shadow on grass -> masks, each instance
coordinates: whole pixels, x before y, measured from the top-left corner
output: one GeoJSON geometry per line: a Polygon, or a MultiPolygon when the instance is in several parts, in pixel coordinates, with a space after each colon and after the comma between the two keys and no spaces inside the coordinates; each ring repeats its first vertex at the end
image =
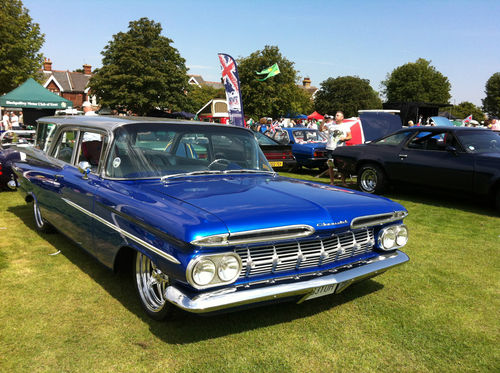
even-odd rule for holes
{"type": "MultiPolygon", "coordinates": [[[[496,210],[493,202],[486,197],[480,197],[466,193],[459,192],[440,189],[434,189],[429,187],[409,185],[393,185],[389,189],[383,196],[392,199],[398,199],[433,206],[459,210],[493,217],[500,216],[500,212],[496,210]]],[[[286,174],[292,177],[302,178],[313,181],[328,183],[328,179],[315,177],[321,172],[316,169],[309,169],[303,168],[292,174],[286,174]]],[[[357,185],[356,177],[354,176],[346,179],[348,188],[358,190],[357,185]]],[[[335,178],[337,185],[340,185],[340,179],[335,178]]]]}
{"type": "MultiPolygon", "coordinates": [[[[383,286],[377,282],[370,279],[353,285],[338,295],[328,296],[308,301],[298,305],[291,302],[270,305],[229,313],[213,315],[206,317],[188,313],[178,309],[174,309],[170,318],[163,322],[158,322],[149,318],[143,310],[139,302],[134,286],[131,273],[114,273],[69,239],[60,233],[40,234],[42,238],[55,247],[72,263],[76,265],[127,309],[136,315],[144,322],[148,324],[152,333],[165,342],[171,344],[187,344],[221,337],[232,334],[283,323],[302,318],[311,316],[380,290],[383,286]]],[[[30,205],[20,205],[8,208],[9,212],[18,216],[29,229],[35,230],[34,222],[30,205]]]]}

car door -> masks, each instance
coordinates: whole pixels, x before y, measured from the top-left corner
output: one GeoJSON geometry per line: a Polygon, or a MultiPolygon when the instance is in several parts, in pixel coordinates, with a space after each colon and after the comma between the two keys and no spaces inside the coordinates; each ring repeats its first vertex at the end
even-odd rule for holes
{"type": "Polygon", "coordinates": [[[93,216],[95,194],[98,188],[96,184],[98,178],[97,173],[103,147],[106,138],[105,134],[97,131],[70,129],[61,132],[53,152],[53,157],[66,163],[60,173],[54,175],[54,180],[58,185],[57,196],[54,201],[59,218],[55,225],[60,230],[91,253],[96,254],[93,242],[93,227],[95,223],[93,216]],[[84,175],[78,168],[78,164],[82,165],[81,161],[87,163],[90,172],[84,175]]]}
{"type": "Polygon", "coordinates": [[[444,129],[443,130],[431,131],[422,130],[415,136],[409,140],[398,155],[400,166],[400,180],[406,182],[440,188],[452,189],[464,191],[472,191],[473,186],[474,166],[474,161],[472,156],[464,151],[456,139],[452,131],[444,129]]]}

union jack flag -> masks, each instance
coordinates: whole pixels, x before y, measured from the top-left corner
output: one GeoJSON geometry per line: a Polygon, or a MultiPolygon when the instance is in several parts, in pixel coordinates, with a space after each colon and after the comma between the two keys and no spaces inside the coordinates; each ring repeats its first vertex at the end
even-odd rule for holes
{"type": "Polygon", "coordinates": [[[220,53],[218,55],[222,71],[222,78],[225,89],[228,106],[229,115],[232,125],[244,126],[244,121],[243,106],[241,96],[237,66],[235,60],[229,55],[220,53]]]}

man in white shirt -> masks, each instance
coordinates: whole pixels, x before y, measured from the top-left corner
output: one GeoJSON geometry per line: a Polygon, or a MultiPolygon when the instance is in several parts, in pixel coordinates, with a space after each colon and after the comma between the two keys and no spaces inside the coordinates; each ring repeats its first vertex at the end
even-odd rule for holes
{"type": "Polygon", "coordinates": [[[84,115],[87,116],[93,116],[98,115],[92,109],[92,107],[89,101],[85,101],[82,106],[83,106],[84,115]]]}
{"type": "Polygon", "coordinates": [[[19,125],[19,117],[18,117],[16,112],[11,112],[10,123],[11,121],[11,128],[14,129],[18,129],[19,125]]]}
{"type": "MultiPolygon", "coordinates": [[[[334,186],[334,171],[333,150],[340,146],[343,146],[345,142],[351,139],[352,137],[349,124],[343,124],[344,116],[343,111],[337,111],[335,118],[335,122],[333,122],[331,117],[328,118],[326,124],[325,122],[325,127],[328,137],[326,148],[327,152],[328,159],[327,163],[329,168],[330,184],[334,186]]],[[[341,173],[342,185],[346,186],[345,178],[345,174],[341,173]]]]}
{"type": "Polygon", "coordinates": [[[7,112],[5,112],[2,118],[2,130],[8,130],[10,126],[10,120],[9,116],[7,112]]]}

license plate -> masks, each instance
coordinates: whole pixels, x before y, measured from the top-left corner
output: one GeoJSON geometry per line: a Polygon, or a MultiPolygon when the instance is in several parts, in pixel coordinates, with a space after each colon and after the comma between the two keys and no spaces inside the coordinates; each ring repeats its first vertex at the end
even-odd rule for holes
{"type": "Polygon", "coordinates": [[[272,167],[281,167],[283,166],[283,162],[281,161],[277,161],[275,162],[269,162],[272,167]]]}
{"type": "Polygon", "coordinates": [[[302,301],[308,300],[328,295],[334,293],[338,285],[337,283],[334,284],[326,285],[316,288],[310,293],[304,297],[302,301]]]}

